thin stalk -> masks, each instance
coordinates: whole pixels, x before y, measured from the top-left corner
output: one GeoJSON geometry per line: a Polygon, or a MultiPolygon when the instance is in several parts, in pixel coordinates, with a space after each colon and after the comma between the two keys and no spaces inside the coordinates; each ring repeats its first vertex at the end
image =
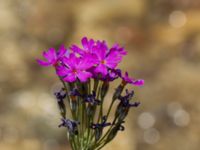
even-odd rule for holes
{"type": "MultiPolygon", "coordinates": [[[[97,123],[99,123],[100,119],[102,119],[102,115],[103,115],[103,102],[104,102],[104,99],[100,99],[101,103],[100,104],[99,116],[98,117],[97,123]]],[[[101,86],[100,88],[99,91],[101,91],[101,86]]],[[[100,94],[100,92],[99,93],[100,94]]],[[[102,85],[101,85],[102,86],[102,85]]]]}
{"type": "Polygon", "coordinates": [[[108,110],[107,115],[106,113],[106,118],[108,118],[112,108],[115,101],[116,100],[112,100],[112,101],[108,110]]]}

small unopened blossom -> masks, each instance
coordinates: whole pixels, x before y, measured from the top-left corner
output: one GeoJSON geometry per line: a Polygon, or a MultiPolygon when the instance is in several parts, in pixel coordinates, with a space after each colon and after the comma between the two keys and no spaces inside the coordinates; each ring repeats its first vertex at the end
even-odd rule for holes
{"type": "Polygon", "coordinates": [[[103,133],[103,129],[106,127],[111,126],[111,123],[109,122],[105,122],[107,121],[107,117],[105,116],[103,116],[102,119],[102,123],[95,123],[97,124],[93,123],[91,126],[91,128],[94,129],[95,135],[95,140],[97,141],[101,138],[103,133]]]}
{"type": "Polygon", "coordinates": [[[66,96],[66,92],[62,89],[58,92],[56,92],[54,93],[56,97],[60,112],[61,115],[64,119],[66,116],[66,107],[64,101],[64,100],[66,96]]]}
{"type": "Polygon", "coordinates": [[[58,92],[56,92],[54,93],[58,101],[63,101],[64,98],[65,100],[66,95],[66,91],[65,93],[64,89],[62,89],[58,92]]]}
{"type": "Polygon", "coordinates": [[[62,123],[58,126],[61,127],[67,127],[67,128],[70,133],[70,134],[74,134],[77,135],[78,133],[78,126],[79,122],[68,119],[61,119],[62,123]]]}
{"type": "Polygon", "coordinates": [[[108,72],[107,76],[103,77],[103,80],[113,81],[118,78],[121,77],[121,70],[119,69],[109,69],[108,72]]]}
{"type": "Polygon", "coordinates": [[[125,128],[122,124],[126,122],[124,121],[119,121],[121,122],[117,122],[116,125],[115,123],[112,129],[108,135],[105,141],[108,142],[112,141],[116,136],[119,131],[124,131],[125,129],[125,128]]]}
{"type": "Polygon", "coordinates": [[[81,97],[82,96],[78,90],[77,88],[73,88],[69,93],[70,96],[80,96],[81,97]]]}
{"type": "Polygon", "coordinates": [[[111,123],[110,122],[106,122],[107,120],[106,116],[103,116],[102,119],[102,123],[95,123],[97,124],[93,123],[91,127],[93,129],[99,128],[103,128],[111,125],[111,123]]]}
{"type": "Polygon", "coordinates": [[[136,102],[132,103],[130,101],[134,95],[134,92],[133,91],[129,92],[126,88],[126,95],[124,96],[119,96],[118,99],[120,100],[123,107],[135,107],[139,106],[140,102],[136,102]]]}
{"type": "Polygon", "coordinates": [[[92,91],[92,94],[90,94],[83,97],[85,98],[83,98],[86,103],[90,103],[92,105],[99,105],[100,104],[100,100],[96,99],[96,95],[95,91],[92,91]]]}

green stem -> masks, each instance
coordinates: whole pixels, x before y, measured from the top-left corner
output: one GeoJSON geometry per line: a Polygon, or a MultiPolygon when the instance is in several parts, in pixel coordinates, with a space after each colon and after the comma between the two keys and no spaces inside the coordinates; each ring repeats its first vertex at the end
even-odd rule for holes
{"type": "MultiPolygon", "coordinates": [[[[117,119],[117,117],[115,117],[113,121],[111,126],[110,127],[104,135],[99,141],[96,145],[95,147],[97,147],[101,145],[103,141],[106,137],[107,136],[107,134],[108,136],[111,131],[117,119]]],[[[106,141],[103,145],[103,146],[99,147],[101,148],[106,145],[107,143],[106,141]]]]}
{"type": "Polygon", "coordinates": [[[112,101],[108,110],[107,115],[106,113],[106,118],[108,118],[110,113],[115,100],[112,100],[112,101]]]}

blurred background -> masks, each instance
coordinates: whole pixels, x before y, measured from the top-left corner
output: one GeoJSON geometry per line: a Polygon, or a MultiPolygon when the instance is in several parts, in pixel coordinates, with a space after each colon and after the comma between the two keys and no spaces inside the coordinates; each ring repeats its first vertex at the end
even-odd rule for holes
{"type": "Polygon", "coordinates": [[[57,127],[60,122],[60,118],[53,92],[60,84],[52,68],[44,68],[39,66],[34,59],[41,58],[41,52],[51,47],[57,47],[63,43],[68,46],[72,43],[80,44],[81,37],[85,36],[96,39],[100,39],[108,41],[109,45],[117,42],[125,47],[129,54],[125,57],[121,66],[123,71],[128,70],[133,77],[146,79],[145,86],[140,88],[134,88],[136,92],[136,99],[143,103],[136,109],[132,110],[126,122],[126,131],[119,133],[117,138],[109,145],[104,148],[106,150],[170,150],[199,150],[200,144],[200,41],[200,0],[194,0],[81,0],[0,0],[0,44],[1,48],[0,63],[0,150],[70,150],[69,146],[67,142],[65,129],[61,129],[57,127]]]}

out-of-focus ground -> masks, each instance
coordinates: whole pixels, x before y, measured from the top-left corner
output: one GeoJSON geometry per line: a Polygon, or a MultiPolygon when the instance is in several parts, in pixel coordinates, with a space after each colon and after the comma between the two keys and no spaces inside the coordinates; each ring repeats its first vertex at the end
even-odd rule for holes
{"type": "Polygon", "coordinates": [[[199,150],[200,144],[200,0],[194,0],[78,0],[0,0],[0,111],[0,150],[63,150],[70,149],[67,142],[65,130],[57,127],[60,121],[59,113],[53,95],[53,90],[60,84],[52,68],[42,68],[36,63],[35,58],[41,57],[41,52],[46,49],[52,46],[57,47],[62,43],[68,45],[73,42],[79,43],[81,37],[86,36],[96,39],[104,39],[111,45],[116,42],[124,46],[129,53],[125,58],[121,65],[123,71],[128,70],[133,77],[140,78],[144,78],[146,82],[144,87],[140,88],[134,88],[136,92],[136,98],[141,101],[142,105],[138,108],[132,110],[126,123],[126,131],[119,134],[117,138],[109,145],[104,148],[106,150],[170,150],[199,150]]]}

